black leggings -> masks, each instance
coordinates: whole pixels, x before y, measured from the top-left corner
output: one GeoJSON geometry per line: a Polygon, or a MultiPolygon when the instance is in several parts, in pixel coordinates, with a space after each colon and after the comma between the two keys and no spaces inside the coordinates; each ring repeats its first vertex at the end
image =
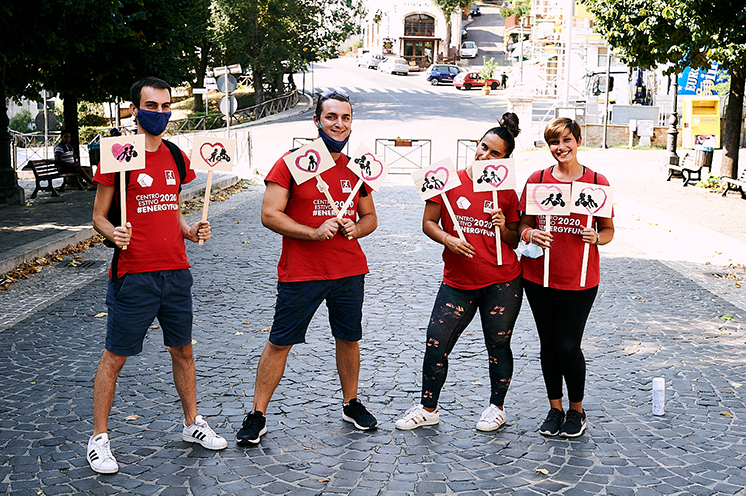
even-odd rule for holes
{"type": "Polygon", "coordinates": [[[512,281],[496,284],[475,290],[461,290],[442,284],[437,295],[427,332],[426,347],[423,363],[422,388],[421,402],[424,407],[433,408],[437,406],[440,393],[446,379],[448,367],[448,358],[462,332],[469,325],[479,308],[486,347],[489,357],[489,371],[491,386],[490,404],[502,406],[512,377],[513,369],[513,358],[510,342],[513,330],[522,302],[522,286],[520,277],[512,281]]]}
{"type": "Polygon", "coordinates": [[[540,341],[540,354],[541,366],[549,400],[562,399],[562,381],[564,377],[570,403],[581,402],[584,396],[586,366],[581,347],[581,342],[586,322],[598,291],[598,286],[578,291],[547,288],[524,279],[523,284],[535,321],[540,341]]]}

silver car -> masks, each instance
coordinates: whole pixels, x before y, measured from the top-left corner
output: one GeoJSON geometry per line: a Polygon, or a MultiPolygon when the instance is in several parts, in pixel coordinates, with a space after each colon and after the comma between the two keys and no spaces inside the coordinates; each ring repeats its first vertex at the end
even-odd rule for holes
{"type": "Polygon", "coordinates": [[[383,60],[378,66],[378,70],[382,72],[387,72],[391,74],[397,74],[408,75],[409,71],[409,66],[406,60],[402,58],[392,57],[388,57],[383,60]]]}

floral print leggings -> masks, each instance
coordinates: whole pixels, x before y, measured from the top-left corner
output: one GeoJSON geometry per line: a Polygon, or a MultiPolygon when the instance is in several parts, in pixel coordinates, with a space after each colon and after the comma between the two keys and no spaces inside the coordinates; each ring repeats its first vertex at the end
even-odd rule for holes
{"type": "Polygon", "coordinates": [[[448,368],[448,358],[461,334],[471,322],[479,308],[486,347],[488,352],[491,389],[490,403],[502,407],[512,377],[513,369],[513,357],[510,343],[515,322],[521,307],[523,294],[521,277],[508,282],[495,284],[475,290],[463,290],[454,288],[442,283],[435,301],[427,332],[425,356],[423,362],[422,388],[421,405],[430,408],[437,407],[439,396],[446,379],[448,368]]]}

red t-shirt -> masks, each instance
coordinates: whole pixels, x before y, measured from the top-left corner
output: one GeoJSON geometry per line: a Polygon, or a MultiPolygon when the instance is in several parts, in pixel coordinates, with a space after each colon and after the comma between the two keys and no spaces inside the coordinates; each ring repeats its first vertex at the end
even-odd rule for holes
{"type": "MultiPolygon", "coordinates": [[[[162,144],[156,152],[146,152],[146,169],[130,171],[130,178],[126,190],[126,202],[127,220],[132,226],[131,241],[126,250],[120,251],[118,262],[117,278],[125,274],[190,268],[185,251],[184,240],[179,223],[179,206],[180,179],[177,167],[170,151],[166,145],[162,144]]],[[[93,181],[111,187],[115,186],[116,173],[102,174],[99,167],[93,181]]],[[[187,169],[184,184],[196,178],[195,172],[189,168],[189,160],[182,151],[187,169]]]]}
{"type": "MultiPolygon", "coordinates": [[[[470,290],[482,288],[493,284],[511,281],[521,275],[521,266],[514,251],[503,240],[501,244],[503,265],[498,266],[495,236],[495,231],[491,220],[492,200],[492,192],[473,192],[473,182],[466,170],[458,170],[458,176],[462,183],[459,187],[449,190],[445,194],[455,213],[466,239],[475,249],[475,256],[471,259],[454,253],[446,247],[443,252],[444,268],[443,282],[449,286],[459,289],[470,290]]],[[[517,210],[517,196],[515,190],[498,191],[498,205],[503,211],[507,223],[516,222],[520,220],[517,210]]],[[[458,236],[451,218],[447,210],[443,205],[441,195],[430,199],[441,206],[441,227],[448,233],[454,236],[458,236]]]]}
{"type": "MultiPolygon", "coordinates": [[[[590,245],[585,287],[580,287],[583,253],[585,244],[582,239],[582,229],[586,227],[587,215],[574,213],[567,216],[550,216],[550,225],[554,240],[551,246],[549,261],[549,287],[564,290],[581,290],[597,286],[600,281],[599,252],[596,245],[590,245]]],[[[523,277],[533,283],[544,284],[544,255],[537,258],[522,257],[523,277]]],[[[549,168],[536,171],[528,178],[527,183],[563,184],[572,184],[556,179],[549,168]]],[[[585,173],[576,181],[609,186],[609,181],[603,176],[585,167],[585,173]]],[[[526,187],[524,187],[517,209],[525,213],[526,207],[526,187]]],[[[536,229],[546,230],[545,225],[546,216],[540,214],[536,219],[536,229]]],[[[595,227],[596,223],[595,218],[591,224],[595,227]]]]}
{"type": "MultiPolygon", "coordinates": [[[[283,282],[297,282],[319,280],[330,280],[369,273],[367,260],[356,238],[349,240],[339,232],[332,239],[321,242],[301,240],[283,236],[282,241],[282,251],[278,266],[278,281],[283,282]]],[[[312,178],[299,185],[293,179],[284,160],[280,157],[266,177],[264,182],[272,182],[291,191],[285,212],[291,218],[301,224],[316,228],[329,218],[334,217],[334,213],[323,192],[318,188],[316,179],[312,178]]],[[[334,167],[320,174],[328,189],[338,208],[342,206],[356,184],[358,177],[347,167],[348,157],[341,153],[334,167]]],[[[356,222],[358,201],[361,196],[368,196],[364,184],[356,194],[353,201],[344,216],[356,222]]]]}

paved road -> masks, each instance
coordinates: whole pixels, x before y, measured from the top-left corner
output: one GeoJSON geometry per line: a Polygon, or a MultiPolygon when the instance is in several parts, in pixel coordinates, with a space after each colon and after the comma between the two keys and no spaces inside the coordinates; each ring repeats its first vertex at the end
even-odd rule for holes
{"type": "MultiPolygon", "coordinates": [[[[441,271],[440,250],[418,230],[423,205],[411,187],[389,183],[376,197],[381,227],[362,244],[369,259],[362,350],[361,395],[380,421],[378,431],[358,433],[341,420],[339,384],[333,369],[332,343],[322,310],[312,323],[308,343],[292,350],[285,377],[268,409],[269,432],[258,448],[240,448],[233,444],[233,435],[250,403],[257,361],[271,322],[279,238],[260,226],[258,214],[262,189],[260,185],[212,208],[214,237],[205,247],[189,246],[189,256],[194,266],[196,317],[195,332],[200,410],[230,442],[227,450],[216,454],[181,442],[178,425],[180,412],[159,330],[153,330],[141,356],[129,360],[121,375],[111,419],[113,447],[123,469],[115,476],[95,476],[82,456],[91,427],[92,380],[103,342],[105,279],[103,274],[76,283],[71,276],[49,275],[25,283],[30,285],[69,284],[69,295],[0,332],[0,428],[0,490],[13,494],[475,494],[745,494],[746,438],[743,379],[744,311],[620,239],[604,249],[603,284],[588,325],[584,348],[588,362],[588,433],[575,441],[542,438],[535,430],[548,409],[542,391],[535,331],[525,302],[514,333],[515,375],[506,403],[509,424],[498,433],[482,434],[473,428],[488,398],[486,357],[477,322],[468,329],[452,356],[452,365],[442,399],[441,425],[410,432],[395,431],[393,421],[418,397],[424,331],[441,271]],[[659,419],[650,414],[650,381],[658,375],[667,378],[667,414],[659,419]],[[729,322],[716,318],[725,314],[737,316],[729,322]]],[[[110,253],[100,246],[85,257],[103,261],[110,253]]]]}
{"type": "MultiPolygon", "coordinates": [[[[111,417],[112,447],[123,469],[115,476],[94,475],[83,456],[92,427],[92,380],[103,343],[107,260],[111,252],[100,246],[85,253],[89,266],[49,268],[1,293],[0,350],[0,492],[11,494],[362,494],[746,494],[746,459],[743,350],[746,343],[746,296],[736,285],[745,281],[746,231],[734,219],[746,216],[746,202],[664,181],[661,152],[581,151],[581,161],[607,174],[616,189],[616,240],[602,249],[603,282],[583,343],[588,365],[588,433],[575,441],[542,438],[536,431],[547,410],[539,367],[537,340],[526,302],[514,332],[515,375],[506,401],[508,425],[498,433],[482,434],[473,428],[488,399],[487,359],[477,319],[455,348],[443,397],[440,426],[408,432],[395,431],[393,421],[418,398],[425,328],[442,269],[439,248],[420,232],[422,204],[406,176],[391,176],[375,198],[381,227],[362,243],[372,271],[367,278],[360,395],[380,420],[378,431],[360,434],[341,420],[341,395],[333,364],[332,340],[322,311],[312,322],[307,343],[292,350],[285,376],[268,410],[269,432],[257,448],[238,448],[233,436],[250,404],[257,362],[271,323],[280,239],[259,225],[261,184],[210,208],[214,238],[204,246],[189,246],[195,281],[195,348],[201,413],[230,441],[227,450],[216,454],[180,441],[180,410],[159,328],[151,332],[142,355],[129,360],[122,373],[111,417]],[[653,418],[650,411],[652,377],[666,378],[667,415],[653,418]]],[[[442,120],[421,118],[434,108],[416,109],[434,97],[424,94],[364,93],[356,107],[354,134],[357,143],[402,129],[434,137],[435,148],[454,157],[454,129],[470,138],[484,131],[492,117],[472,96],[438,98],[438,106],[462,111],[442,120]]],[[[309,114],[292,120],[253,128],[255,154],[273,161],[292,136],[310,134],[309,114]]],[[[519,181],[548,160],[547,152],[518,152],[519,181]]],[[[339,72],[339,83],[363,88],[359,80],[339,72]]],[[[413,75],[401,84],[430,88],[413,75]]]]}

